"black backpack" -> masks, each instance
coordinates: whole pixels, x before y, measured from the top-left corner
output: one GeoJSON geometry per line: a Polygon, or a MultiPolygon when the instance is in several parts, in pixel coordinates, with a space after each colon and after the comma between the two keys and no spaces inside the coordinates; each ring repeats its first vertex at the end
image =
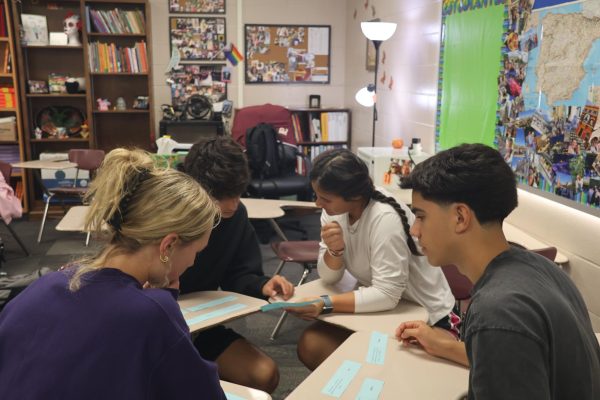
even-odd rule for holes
{"type": "Polygon", "coordinates": [[[279,176],[279,147],[283,144],[278,140],[277,133],[272,125],[264,123],[260,123],[254,127],[247,130],[246,135],[246,147],[249,164],[253,179],[265,179],[279,176]]]}

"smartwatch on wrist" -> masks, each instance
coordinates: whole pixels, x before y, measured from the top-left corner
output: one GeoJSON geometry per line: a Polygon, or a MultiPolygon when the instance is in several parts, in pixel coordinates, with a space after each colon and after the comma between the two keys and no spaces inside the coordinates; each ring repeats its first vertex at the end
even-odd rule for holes
{"type": "Polygon", "coordinates": [[[322,295],[320,296],[323,300],[324,304],[321,314],[328,314],[333,312],[333,304],[331,299],[329,295],[322,295]]]}

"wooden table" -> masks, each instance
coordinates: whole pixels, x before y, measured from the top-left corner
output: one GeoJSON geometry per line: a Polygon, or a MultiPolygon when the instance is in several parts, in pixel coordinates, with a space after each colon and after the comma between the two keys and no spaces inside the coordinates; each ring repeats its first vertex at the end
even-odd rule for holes
{"type": "Polygon", "coordinates": [[[249,219],[267,219],[277,234],[282,240],[287,241],[288,239],[274,219],[285,216],[285,208],[302,209],[309,210],[318,208],[314,202],[297,201],[281,199],[266,199],[242,198],[241,201],[247,209],[249,219]]]}
{"type": "Polygon", "coordinates": [[[383,386],[378,399],[416,399],[439,400],[453,400],[466,393],[468,388],[469,369],[457,364],[438,358],[429,355],[417,347],[403,347],[391,334],[387,340],[383,365],[367,363],[367,356],[372,332],[357,332],[352,335],[294,390],[287,399],[291,400],[320,399],[332,399],[333,397],[322,392],[338,369],[346,361],[360,364],[358,371],[347,387],[339,398],[348,399],[355,399],[359,393],[365,378],[372,378],[383,382],[383,386]]]}
{"type": "Polygon", "coordinates": [[[221,380],[220,383],[225,393],[228,400],[272,400],[271,396],[265,392],[255,389],[225,381],[221,380]]]}
{"type": "Polygon", "coordinates": [[[237,293],[218,290],[220,291],[202,291],[190,293],[179,296],[178,303],[187,322],[191,333],[205,329],[259,311],[261,306],[268,304],[266,301],[252,297],[237,293]]]}
{"type": "MultiPolygon", "coordinates": [[[[393,335],[399,324],[404,321],[415,320],[420,320],[427,321],[428,317],[428,313],[421,305],[405,300],[401,300],[393,310],[369,313],[336,313],[321,315],[318,318],[323,321],[355,331],[367,331],[376,330],[388,334],[393,335]]],[[[295,288],[295,293],[290,301],[296,301],[302,298],[319,296],[325,294],[332,295],[344,293],[354,290],[356,286],[356,281],[350,274],[346,272],[341,280],[334,285],[327,285],[320,279],[306,283],[295,288]]]]}

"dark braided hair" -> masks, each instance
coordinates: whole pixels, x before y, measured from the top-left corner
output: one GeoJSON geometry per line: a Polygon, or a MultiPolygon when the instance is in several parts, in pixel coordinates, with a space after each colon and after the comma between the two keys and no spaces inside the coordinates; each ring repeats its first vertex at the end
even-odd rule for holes
{"type": "Polygon", "coordinates": [[[376,190],[369,175],[368,168],[363,161],[349,150],[340,148],[326,151],[315,158],[310,174],[310,180],[316,184],[324,191],[342,197],[346,202],[360,198],[366,201],[370,199],[392,206],[401,219],[403,228],[407,238],[407,244],[412,254],[417,256],[421,255],[410,233],[410,228],[406,212],[394,198],[386,196],[376,190]]]}

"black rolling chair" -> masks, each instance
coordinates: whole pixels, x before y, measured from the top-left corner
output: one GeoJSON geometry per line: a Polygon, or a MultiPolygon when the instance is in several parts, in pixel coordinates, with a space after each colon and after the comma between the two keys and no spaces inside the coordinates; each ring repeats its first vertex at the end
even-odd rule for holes
{"type": "MultiPolygon", "coordinates": [[[[6,183],[10,184],[10,179],[12,171],[12,166],[6,162],[0,161],[0,172],[3,176],[6,183]]],[[[25,254],[29,256],[28,250],[17,234],[8,223],[5,222],[1,217],[2,222],[6,227],[17,242],[25,254]]]]}

